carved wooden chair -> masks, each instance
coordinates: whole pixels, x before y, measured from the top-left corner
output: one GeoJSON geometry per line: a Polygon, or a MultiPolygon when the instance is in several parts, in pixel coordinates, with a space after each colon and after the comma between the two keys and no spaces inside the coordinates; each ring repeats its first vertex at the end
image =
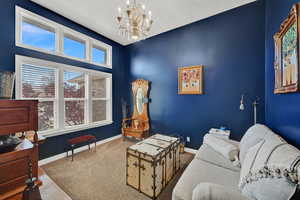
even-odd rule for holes
{"type": "Polygon", "coordinates": [[[140,79],[135,81],[132,84],[132,90],[134,106],[134,111],[132,117],[123,119],[122,128],[122,133],[124,137],[130,136],[139,139],[143,139],[149,136],[149,131],[150,127],[148,113],[148,99],[149,81],[148,81],[140,79]]]}

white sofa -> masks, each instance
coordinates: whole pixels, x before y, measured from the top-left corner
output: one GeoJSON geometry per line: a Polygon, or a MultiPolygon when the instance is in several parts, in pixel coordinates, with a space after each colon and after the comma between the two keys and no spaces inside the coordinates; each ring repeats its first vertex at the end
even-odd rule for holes
{"type": "MultiPolygon", "coordinates": [[[[172,200],[250,200],[255,199],[259,200],[274,199],[279,199],[271,195],[266,197],[266,194],[256,197],[251,196],[251,190],[254,191],[253,187],[243,187],[243,192],[240,185],[244,186],[245,177],[241,177],[241,169],[245,168],[243,174],[247,174],[247,183],[250,175],[247,172],[247,167],[250,169],[244,161],[246,159],[248,163],[253,151],[253,147],[262,141],[268,141],[266,147],[262,148],[261,156],[256,150],[256,156],[265,157],[267,149],[274,148],[269,152],[273,152],[273,161],[277,155],[281,155],[285,149],[291,149],[291,144],[287,147],[281,143],[287,143],[269,129],[263,125],[257,124],[249,129],[242,138],[241,142],[237,142],[232,140],[226,140],[229,142],[237,146],[240,150],[239,157],[242,167],[237,167],[229,160],[222,156],[222,154],[214,150],[214,148],[207,144],[203,144],[196,153],[195,157],[186,169],[174,188],[172,195],[172,200]],[[269,143],[274,140],[276,145],[270,144],[269,143]],[[278,141],[280,141],[280,145],[277,144],[278,141]],[[285,148],[277,148],[281,146],[285,148]],[[252,152],[248,151],[252,149],[252,152]]],[[[260,183],[261,179],[256,177],[256,178],[250,186],[256,186],[261,190],[262,188],[267,192],[269,188],[264,189],[258,183],[266,185],[266,183],[260,183]]],[[[282,188],[285,192],[295,193],[296,182],[292,183],[293,184],[287,183],[291,186],[289,190],[282,188]]],[[[251,165],[252,168],[259,164],[259,158],[252,158],[251,165]]],[[[292,152],[293,156],[297,157],[296,153],[300,155],[300,151],[292,152]]],[[[273,179],[267,179],[274,176],[263,179],[263,181],[268,180],[272,183],[273,179]]],[[[300,161],[293,158],[293,162],[300,161]]],[[[299,168],[299,163],[294,167],[299,168]]],[[[290,161],[284,160],[282,161],[287,163],[290,161]]],[[[273,181],[283,180],[279,178],[273,181]]],[[[252,178],[249,182],[249,184],[252,183],[252,178]]],[[[278,195],[275,191],[273,195],[278,195]]],[[[258,193],[263,193],[263,191],[259,191],[258,193]]],[[[279,161],[278,157],[275,162],[279,161]]],[[[287,195],[291,196],[294,194],[289,194],[287,195]]]]}

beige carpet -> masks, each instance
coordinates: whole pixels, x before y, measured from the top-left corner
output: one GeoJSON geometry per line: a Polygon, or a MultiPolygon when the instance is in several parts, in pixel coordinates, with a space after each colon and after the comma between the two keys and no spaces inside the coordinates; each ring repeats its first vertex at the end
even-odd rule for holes
{"type": "MultiPolygon", "coordinates": [[[[66,158],[59,160],[43,166],[42,167],[46,172],[55,182],[61,188],[74,200],[149,200],[149,198],[130,187],[126,185],[126,148],[134,143],[130,141],[123,142],[122,139],[118,139],[105,144],[97,146],[97,152],[91,151],[87,151],[76,154],[74,158],[74,162],[71,162],[70,158],[66,159],[66,158]]],[[[182,164],[181,169],[164,190],[158,198],[160,200],[171,200],[171,196],[172,190],[187,165],[192,159],[194,155],[187,153],[181,155],[182,164]]]]}

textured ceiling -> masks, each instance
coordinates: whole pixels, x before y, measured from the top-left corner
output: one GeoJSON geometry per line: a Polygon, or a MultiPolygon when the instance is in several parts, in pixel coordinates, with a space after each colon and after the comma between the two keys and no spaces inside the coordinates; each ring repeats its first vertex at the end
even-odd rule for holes
{"type": "MultiPolygon", "coordinates": [[[[217,14],[236,7],[255,1],[256,0],[139,0],[146,4],[146,9],[150,9],[153,14],[154,23],[150,33],[150,37],[194,22],[217,14]]],[[[118,34],[118,27],[116,22],[117,8],[125,6],[125,0],[31,0],[78,23],[123,45],[127,45],[135,41],[129,41],[118,34]]]]}

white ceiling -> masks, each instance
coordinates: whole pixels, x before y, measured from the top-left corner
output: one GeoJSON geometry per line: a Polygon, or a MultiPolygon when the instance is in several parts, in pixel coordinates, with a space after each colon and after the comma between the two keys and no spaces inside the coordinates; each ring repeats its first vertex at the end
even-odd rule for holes
{"type": "MultiPolygon", "coordinates": [[[[194,22],[239,6],[256,1],[254,0],[139,0],[145,3],[147,10],[151,10],[153,14],[154,23],[150,33],[150,37],[194,22]]],[[[133,41],[129,41],[118,34],[118,27],[116,22],[117,8],[125,6],[127,0],[31,0],[72,20],[123,45],[133,43],[133,41]]]]}

